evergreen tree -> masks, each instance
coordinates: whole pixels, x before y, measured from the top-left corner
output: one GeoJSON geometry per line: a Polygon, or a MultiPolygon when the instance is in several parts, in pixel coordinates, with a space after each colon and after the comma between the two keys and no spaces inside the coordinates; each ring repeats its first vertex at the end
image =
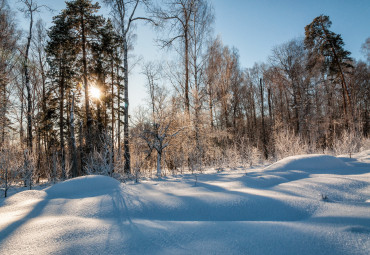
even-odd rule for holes
{"type": "MultiPolygon", "coordinates": [[[[79,129],[80,153],[79,173],[83,174],[83,169],[93,149],[101,150],[101,138],[108,130],[111,123],[112,135],[112,142],[114,131],[114,112],[119,111],[119,107],[115,107],[114,102],[115,94],[120,91],[117,72],[119,72],[121,63],[118,56],[119,40],[110,20],[106,21],[102,16],[95,15],[99,8],[98,4],[92,4],[90,0],[75,0],[67,3],[67,8],[54,18],[52,27],[49,32],[49,41],[47,47],[48,61],[50,66],[48,96],[54,96],[54,99],[50,97],[46,100],[50,103],[50,109],[45,113],[44,124],[48,123],[54,125],[58,123],[59,135],[58,141],[62,170],[62,177],[65,177],[64,159],[65,151],[65,135],[68,134],[68,143],[72,168],[76,166],[75,159],[76,148],[74,123],[84,121],[84,132],[81,125],[79,129]],[[95,98],[89,93],[92,86],[100,92],[100,98],[95,98]],[[86,101],[82,112],[80,101],[86,101]],[[112,119],[108,114],[110,108],[112,119]]],[[[72,169],[72,175],[76,177],[77,169],[72,169]]]]}
{"type": "MultiPolygon", "coordinates": [[[[66,150],[65,149],[65,131],[67,123],[65,117],[67,111],[66,106],[66,93],[71,89],[75,73],[74,72],[74,57],[76,53],[75,48],[75,41],[71,34],[71,24],[67,23],[66,14],[64,11],[53,19],[54,25],[50,30],[49,35],[50,39],[47,46],[48,61],[50,66],[49,78],[51,79],[51,85],[50,89],[54,92],[55,98],[49,100],[57,100],[58,102],[50,103],[49,110],[52,106],[56,107],[59,103],[58,115],[59,119],[59,138],[61,162],[62,174],[62,179],[66,178],[65,159],[66,150]]],[[[54,111],[58,111],[55,108],[54,111]]],[[[52,115],[48,116],[52,118],[52,115]]]]}
{"type": "Polygon", "coordinates": [[[353,112],[350,93],[345,77],[344,69],[352,67],[351,63],[350,52],[343,49],[344,43],[340,34],[336,34],[329,30],[332,23],[331,22],[328,16],[320,15],[313,20],[310,24],[305,27],[305,41],[304,41],[306,48],[310,50],[311,56],[315,59],[319,56],[323,56],[325,59],[324,65],[328,75],[332,75],[336,78],[339,78],[341,82],[342,88],[344,111],[346,118],[350,113],[353,118],[353,112]],[[349,107],[349,113],[347,112],[349,107]]]}
{"type": "Polygon", "coordinates": [[[85,134],[85,156],[91,152],[92,148],[92,143],[93,138],[92,134],[93,126],[93,121],[90,106],[89,88],[91,86],[89,82],[91,74],[89,66],[91,58],[91,52],[92,42],[97,39],[99,32],[99,28],[103,25],[104,21],[103,17],[96,14],[100,8],[98,3],[93,4],[90,0],[75,0],[70,2],[66,2],[67,6],[65,11],[66,17],[66,21],[70,26],[70,32],[76,43],[75,45],[76,55],[78,63],[75,67],[81,75],[82,77],[81,84],[82,82],[84,90],[85,112],[85,125],[86,129],[85,134]]]}

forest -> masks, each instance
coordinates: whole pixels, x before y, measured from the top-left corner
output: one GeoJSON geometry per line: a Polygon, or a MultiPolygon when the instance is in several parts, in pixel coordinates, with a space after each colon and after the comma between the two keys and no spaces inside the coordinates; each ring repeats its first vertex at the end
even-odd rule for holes
{"type": "Polygon", "coordinates": [[[35,0],[19,0],[19,10],[11,8],[6,0],[0,0],[0,184],[5,197],[9,188],[15,185],[23,185],[30,189],[42,181],[56,182],[70,178],[92,174],[110,175],[120,180],[158,177],[186,172],[197,173],[207,168],[222,169],[226,167],[250,166],[275,161],[291,155],[318,153],[330,154],[353,153],[370,146],[370,36],[362,45],[365,62],[352,59],[341,36],[332,30],[330,17],[323,14],[316,17],[302,29],[304,38],[294,38],[283,44],[274,46],[266,63],[257,63],[251,68],[241,67],[238,49],[224,44],[221,37],[216,35],[212,28],[216,16],[210,0],[106,0],[98,2],[91,0],[67,0],[65,8],[54,16],[50,28],[40,17],[39,12],[49,11],[51,7],[42,5],[35,0]],[[129,52],[134,47],[135,23],[143,23],[157,33],[158,50],[165,54],[172,52],[174,59],[167,63],[140,60],[139,64],[146,78],[147,102],[134,111],[130,107],[129,95],[132,63],[129,52]],[[18,10],[26,17],[28,30],[23,31],[14,16],[18,10]],[[110,9],[110,15],[100,15],[101,4],[110,9]]]}

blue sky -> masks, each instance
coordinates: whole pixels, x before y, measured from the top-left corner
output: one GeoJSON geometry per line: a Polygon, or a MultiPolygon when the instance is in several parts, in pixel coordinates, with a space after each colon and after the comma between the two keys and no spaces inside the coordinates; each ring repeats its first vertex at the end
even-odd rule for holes
{"type": "Polygon", "coordinates": [[[274,0],[234,0],[230,1],[222,0],[212,0],[216,15],[215,33],[220,34],[225,44],[232,45],[239,49],[242,64],[247,67],[253,66],[254,62],[265,61],[270,53],[273,46],[286,42],[294,38],[304,36],[304,27],[311,22],[317,16],[321,14],[328,15],[333,23],[331,28],[333,32],[341,34],[345,44],[345,48],[352,52],[352,57],[359,59],[364,59],[360,51],[361,46],[370,35],[370,0],[274,0]]]}
{"type": "MultiPolygon", "coordinates": [[[[365,59],[361,51],[361,46],[370,35],[370,0],[243,0],[211,0],[215,13],[214,35],[220,35],[225,45],[234,46],[239,50],[241,66],[250,68],[256,62],[265,62],[270,54],[273,47],[286,42],[292,39],[304,36],[304,27],[320,14],[328,15],[333,23],[331,28],[333,32],[341,34],[345,44],[345,48],[350,51],[355,59],[365,59]]],[[[146,60],[163,59],[163,55],[168,55],[168,53],[160,50],[156,47],[154,42],[155,34],[149,26],[138,24],[137,29],[137,37],[133,54],[146,60]]],[[[129,90],[131,110],[141,104],[145,103],[146,92],[144,87],[145,79],[140,73],[141,67],[137,66],[131,73],[129,90]]],[[[51,6],[56,11],[53,15],[45,12],[40,15],[50,24],[52,16],[57,14],[65,5],[63,0],[38,0],[39,3],[51,6]]],[[[9,0],[10,4],[14,5],[17,0],[9,0]]],[[[104,8],[102,12],[108,13],[104,8]]],[[[21,15],[18,20],[22,20],[21,15]]]]}

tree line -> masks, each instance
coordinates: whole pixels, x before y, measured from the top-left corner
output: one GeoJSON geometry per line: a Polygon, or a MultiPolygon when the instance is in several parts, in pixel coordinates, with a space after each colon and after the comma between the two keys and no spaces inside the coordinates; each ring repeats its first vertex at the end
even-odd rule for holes
{"type": "Polygon", "coordinates": [[[274,160],[293,154],[319,152],[330,153],[354,152],[364,145],[369,135],[370,86],[369,81],[369,39],[362,45],[368,63],[353,60],[345,47],[342,37],[330,30],[331,22],[328,16],[320,15],[304,28],[305,36],[274,47],[267,62],[256,64],[251,68],[243,68],[240,63],[238,50],[223,44],[222,38],[213,36],[214,14],[211,3],[206,0],[164,0],[156,2],[145,0],[105,0],[104,4],[111,8],[111,16],[107,18],[99,14],[100,4],[89,0],[68,0],[64,9],[54,17],[50,28],[42,20],[34,21],[38,12],[49,7],[40,5],[34,0],[21,0],[21,10],[29,23],[29,30],[23,33],[14,19],[14,11],[9,8],[5,0],[0,0],[0,106],[0,163],[1,179],[5,192],[14,180],[21,180],[30,187],[42,177],[53,181],[95,173],[138,178],[142,175],[176,173],[184,171],[201,171],[206,167],[234,167],[274,160]],[[143,22],[155,29],[158,36],[156,42],[161,49],[173,51],[174,60],[168,63],[141,61],[142,74],[146,77],[147,103],[130,113],[128,96],[130,61],[128,53],[132,45],[133,24],[137,22],[143,22]],[[138,17],[138,7],[146,14],[138,17]]]}

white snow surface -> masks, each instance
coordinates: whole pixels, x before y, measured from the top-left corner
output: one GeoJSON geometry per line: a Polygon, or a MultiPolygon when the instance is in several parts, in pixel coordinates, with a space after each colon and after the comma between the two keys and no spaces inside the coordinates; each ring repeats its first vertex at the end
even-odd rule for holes
{"type": "Polygon", "coordinates": [[[348,166],[341,160],[333,156],[318,154],[313,154],[311,155],[301,155],[288,157],[277,162],[265,168],[267,170],[314,170],[312,171],[319,170],[317,171],[324,170],[333,170],[344,169],[348,166]]]}
{"type": "Polygon", "coordinates": [[[41,190],[24,191],[0,200],[0,254],[190,254],[370,254],[370,150],[355,155],[336,157],[321,155],[308,155],[289,157],[264,168],[232,169],[219,173],[211,169],[195,178],[193,174],[143,181],[139,184],[131,183],[122,184],[114,179],[103,176],[88,176],[72,179],[41,190]]]}

